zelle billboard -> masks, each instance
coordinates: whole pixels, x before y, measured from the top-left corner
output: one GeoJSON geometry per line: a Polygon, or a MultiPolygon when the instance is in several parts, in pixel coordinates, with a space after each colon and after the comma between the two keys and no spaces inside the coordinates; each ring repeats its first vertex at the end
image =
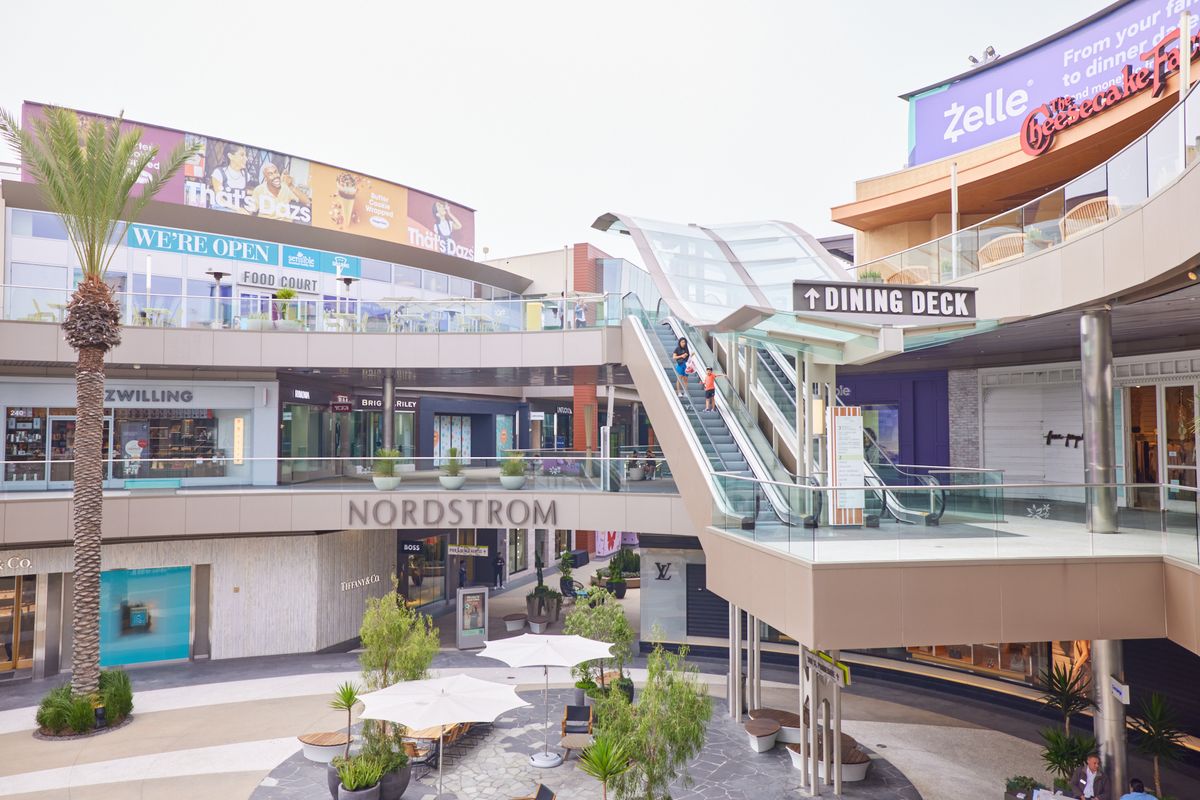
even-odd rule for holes
{"type": "MultiPolygon", "coordinates": [[[[910,121],[909,166],[937,160],[1011,136],[1048,119],[1055,130],[1072,114],[1085,119],[1135,92],[1129,91],[1144,71],[1150,81],[1168,68],[1167,58],[1178,64],[1178,24],[1184,11],[1200,6],[1200,0],[1134,0],[1112,6],[1081,24],[1035,46],[968,73],[941,86],[908,95],[910,121]]],[[[1155,79],[1154,94],[1163,91],[1155,79]]],[[[1198,30],[1193,12],[1191,30],[1198,30]]]]}

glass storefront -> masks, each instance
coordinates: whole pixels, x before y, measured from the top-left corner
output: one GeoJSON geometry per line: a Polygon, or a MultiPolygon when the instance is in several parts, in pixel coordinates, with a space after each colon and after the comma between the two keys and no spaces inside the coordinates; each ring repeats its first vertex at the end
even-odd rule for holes
{"type": "Polygon", "coordinates": [[[161,568],[108,570],[101,573],[100,600],[100,665],[117,666],[188,658],[190,654],[191,630],[191,598],[192,568],[187,566],[161,568]]]}
{"type": "Polygon", "coordinates": [[[529,568],[527,532],[520,529],[510,529],[508,533],[508,543],[507,568],[510,575],[516,574],[529,568]]]}
{"type": "Polygon", "coordinates": [[[571,549],[571,531],[565,530],[555,530],[555,539],[554,554],[557,559],[562,553],[571,549]]]}
{"type": "Polygon", "coordinates": [[[423,606],[447,599],[446,562],[448,538],[445,534],[418,539],[402,539],[399,544],[400,568],[400,591],[410,608],[423,606]]]}
{"type": "Polygon", "coordinates": [[[36,617],[36,597],[37,575],[0,577],[0,675],[20,670],[32,669],[33,664],[33,648],[36,617]]]}
{"type": "Polygon", "coordinates": [[[573,413],[568,400],[562,404],[549,404],[543,403],[531,404],[530,437],[530,441],[535,448],[568,450],[572,449],[573,435],[573,413]]]}
{"type": "Polygon", "coordinates": [[[989,643],[985,644],[961,644],[909,647],[908,652],[914,660],[923,661],[962,668],[980,674],[1033,684],[1046,661],[1046,645],[1042,643],[989,643]]]}
{"type": "Polygon", "coordinates": [[[441,466],[449,457],[451,448],[456,449],[458,457],[463,463],[469,463],[472,453],[471,441],[472,441],[471,417],[466,415],[449,415],[439,414],[434,416],[433,427],[433,452],[435,466],[441,466]]]}

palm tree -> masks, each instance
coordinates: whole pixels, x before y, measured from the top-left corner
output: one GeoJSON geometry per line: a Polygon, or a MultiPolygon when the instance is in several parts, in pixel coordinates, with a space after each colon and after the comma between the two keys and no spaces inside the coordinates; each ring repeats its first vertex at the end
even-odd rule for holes
{"type": "Polygon", "coordinates": [[[120,342],[120,309],[103,278],[120,238],[114,235],[121,221],[132,222],[195,150],[181,145],[161,160],[157,174],[146,170],[159,157],[157,147],[139,148],[141,129],[122,130],[122,120],[80,119],[73,111],[50,106],[30,128],[22,129],[13,115],[0,108],[0,133],[17,152],[25,172],[37,183],[47,207],[62,217],[83,276],[69,302],[63,328],[66,340],[77,352],[73,530],[74,560],[72,693],[77,696],[93,696],[99,689],[99,589],[101,564],[103,387],[105,378],[105,354],[120,342]],[[139,196],[132,193],[142,175],[148,175],[139,196]]]}
{"type": "Polygon", "coordinates": [[[333,698],[329,702],[329,707],[338,710],[344,710],[347,714],[347,739],[344,757],[349,758],[350,745],[351,741],[352,717],[353,708],[359,701],[359,686],[351,682],[344,682],[336,688],[333,698]]]}
{"type": "Polygon", "coordinates": [[[579,769],[602,783],[603,800],[607,800],[607,786],[612,779],[630,770],[631,763],[624,744],[612,737],[602,734],[580,754],[579,769]]]}
{"type": "Polygon", "coordinates": [[[1185,735],[1184,731],[1177,727],[1177,720],[1174,713],[1163,696],[1158,693],[1152,693],[1148,700],[1143,700],[1140,706],[1140,714],[1134,721],[1134,727],[1137,734],[1136,746],[1141,753],[1152,758],[1156,797],[1163,797],[1161,782],[1160,761],[1171,761],[1178,757],[1185,735]]]}
{"type": "Polygon", "coordinates": [[[1056,710],[1062,715],[1064,724],[1064,733],[1070,737],[1070,720],[1073,715],[1081,713],[1094,705],[1091,695],[1091,682],[1083,672],[1057,665],[1043,670],[1040,676],[1047,692],[1039,699],[1048,707],[1056,710]]]}

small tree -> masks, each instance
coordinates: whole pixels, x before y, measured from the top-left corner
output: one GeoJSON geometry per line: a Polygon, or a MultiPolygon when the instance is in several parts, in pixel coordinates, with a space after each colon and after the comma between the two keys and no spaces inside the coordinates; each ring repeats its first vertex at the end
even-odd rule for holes
{"type": "Polygon", "coordinates": [[[1087,736],[1078,736],[1062,733],[1052,727],[1039,731],[1045,743],[1042,757],[1047,769],[1058,777],[1056,786],[1067,781],[1074,770],[1085,762],[1089,754],[1095,752],[1097,747],[1095,737],[1087,736]]]}
{"type": "Polygon", "coordinates": [[[333,698],[329,702],[329,706],[334,709],[347,711],[347,740],[343,758],[349,758],[352,723],[352,714],[354,706],[359,702],[359,686],[350,682],[344,682],[336,688],[333,698]]]}
{"type": "Polygon", "coordinates": [[[631,762],[624,743],[608,735],[602,734],[596,738],[594,742],[581,753],[579,761],[579,769],[602,783],[603,800],[607,800],[607,789],[610,782],[630,769],[631,762]]]}
{"type": "Polygon", "coordinates": [[[1045,686],[1046,692],[1040,699],[1045,706],[1059,712],[1063,719],[1065,736],[1070,736],[1070,721],[1072,716],[1085,711],[1095,705],[1091,695],[1092,688],[1090,680],[1080,671],[1075,671],[1063,666],[1053,666],[1043,670],[1040,677],[1045,686]]]}
{"type": "Polygon", "coordinates": [[[1177,719],[1166,698],[1158,693],[1152,693],[1148,700],[1143,700],[1140,705],[1140,713],[1133,723],[1137,734],[1136,746],[1141,753],[1151,758],[1153,763],[1155,793],[1156,797],[1163,797],[1160,765],[1160,761],[1172,761],[1177,758],[1183,745],[1185,733],[1177,727],[1177,719]]]}
{"type": "Polygon", "coordinates": [[[670,653],[657,644],[648,659],[647,680],[635,708],[621,692],[613,692],[600,702],[597,712],[599,735],[622,743],[631,757],[629,770],[610,778],[617,800],[668,800],[670,784],[678,779],[686,786],[692,784],[686,764],[701,751],[704,743],[706,724],[713,714],[706,687],[699,679],[697,670],[685,662],[686,648],[681,648],[679,654],[670,653]]]}
{"type": "Polygon", "coordinates": [[[360,631],[363,651],[360,655],[360,663],[368,689],[376,690],[403,681],[424,679],[440,645],[440,636],[430,617],[409,608],[403,597],[399,594],[397,577],[392,575],[392,591],[378,598],[368,598],[360,631]]]}
{"type": "MultiPolygon", "coordinates": [[[[577,602],[564,621],[564,634],[577,635],[612,644],[610,661],[623,678],[623,667],[633,658],[632,647],[634,632],[625,615],[624,609],[618,602],[608,602],[615,599],[611,593],[599,587],[594,587],[588,591],[586,602],[577,602]]],[[[577,676],[582,680],[592,680],[592,661],[575,668],[577,676]]],[[[602,667],[604,660],[598,663],[601,679],[604,671],[602,667]]]]}

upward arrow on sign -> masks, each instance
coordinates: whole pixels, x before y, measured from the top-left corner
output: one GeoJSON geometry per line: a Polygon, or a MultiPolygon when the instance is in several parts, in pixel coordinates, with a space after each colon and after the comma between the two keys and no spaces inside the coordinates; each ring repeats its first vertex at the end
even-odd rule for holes
{"type": "Polygon", "coordinates": [[[814,310],[816,305],[816,301],[820,295],[816,289],[810,288],[803,296],[808,300],[809,310],[814,310]]]}

